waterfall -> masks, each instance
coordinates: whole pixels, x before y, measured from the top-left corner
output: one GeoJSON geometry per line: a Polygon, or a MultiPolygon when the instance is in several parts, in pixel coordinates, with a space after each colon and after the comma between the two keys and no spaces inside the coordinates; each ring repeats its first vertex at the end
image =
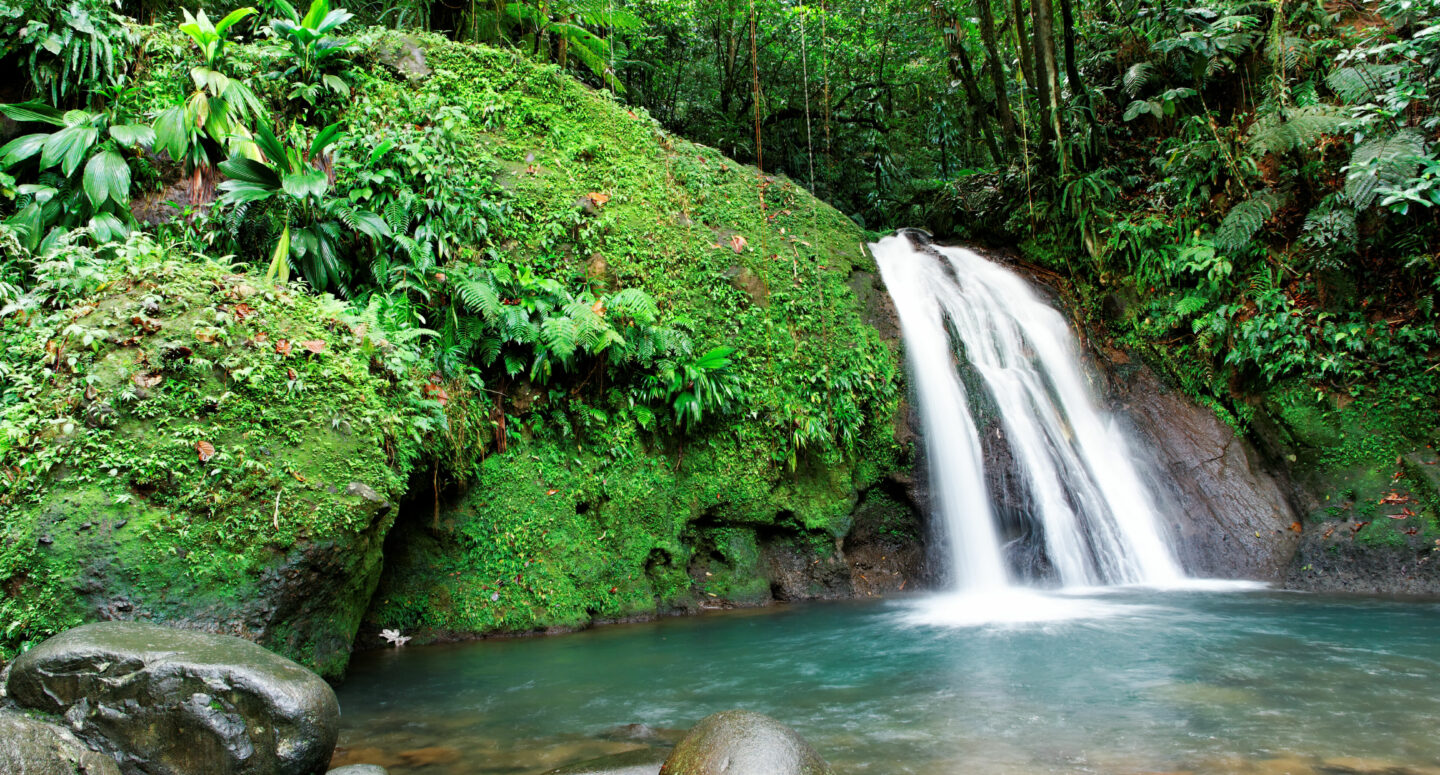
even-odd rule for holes
{"type": "Polygon", "coordinates": [[[917,246],[903,233],[870,245],[899,315],[922,424],[935,512],[947,536],[955,581],[964,592],[981,592],[1025,581],[1052,580],[1065,587],[1117,584],[1170,584],[1184,577],[1162,537],[1155,503],[1142,483],[1127,443],[1093,399],[1081,370],[1077,343],[1062,315],[1039,298],[1024,278],[962,247],[917,246]],[[992,502],[992,483],[1013,476],[1020,495],[992,502]],[[1003,450],[1011,471],[985,471],[986,450],[1003,450]],[[977,426],[977,406],[995,415],[977,426]],[[998,517],[1001,510],[1017,515],[1006,525],[998,517]]]}

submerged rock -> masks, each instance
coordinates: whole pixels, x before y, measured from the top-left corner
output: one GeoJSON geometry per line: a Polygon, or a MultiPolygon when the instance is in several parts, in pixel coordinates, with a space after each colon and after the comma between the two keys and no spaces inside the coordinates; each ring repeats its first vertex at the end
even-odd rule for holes
{"type": "Polygon", "coordinates": [[[388,771],[382,766],[370,764],[352,764],[329,770],[325,775],[388,775],[388,771]]]}
{"type": "Polygon", "coordinates": [[[22,706],[63,716],[80,737],[93,748],[112,754],[127,775],[306,775],[324,771],[338,736],[338,703],[332,690],[319,676],[293,662],[242,639],[130,622],[103,622],[75,628],[42,643],[16,660],[7,683],[8,695],[22,706]]]}
{"type": "Polygon", "coordinates": [[[768,716],[750,711],[732,710],[711,715],[701,720],[677,746],[661,768],[660,775],[831,775],[833,771],[813,747],[791,728],[768,716]]]}
{"type": "Polygon", "coordinates": [[[59,726],[23,716],[17,713],[0,711],[0,773],[21,775],[119,775],[120,771],[112,759],[88,749],[69,731],[59,726]]]}
{"type": "Polygon", "coordinates": [[[658,775],[665,760],[666,753],[664,749],[646,748],[588,760],[552,770],[545,775],[658,775]]]}

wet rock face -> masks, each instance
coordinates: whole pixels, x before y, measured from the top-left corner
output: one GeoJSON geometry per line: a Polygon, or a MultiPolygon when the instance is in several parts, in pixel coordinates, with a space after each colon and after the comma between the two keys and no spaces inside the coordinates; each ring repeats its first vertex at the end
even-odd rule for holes
{"type": "Polygon", "coordinates": [[[832,775],[833,771],[816,750],[796,732],[773,718],[751,711],[733,710],[711,715],[700,721],[675,748],[660,770],[660,775],[832,775]]]}
{"type": "Polygon", "coordinates": [[[1282,579],[1296,551],[1299,534],[1292,529],[1298,518],[1287,497],[1283,476],[1267,471],[1254,447],[1208,410],[1191,402],[1183,395],[1164,386],[1148,367],[1110,375],[1119,417],[1128,422],[1142,443],[1136,452],[1160,484],[1162,505],[1168,501],[1171,539],[1186,570],[1193,575],[1273,581],[1282,579]]]}
{"type": "Polygon", "coordinates": [[[0,711],[0,772],[19,775],[119,775],[120,771],[113,760],[90,750],[70,732],[62,727],[29,718],[17,713],[0,711]]]}
{"type": "Polygon", "coordinates": [[[24,707],[60,715],[91,748],[112,754],[126,775],[305,775],[324,772],[338,734],[338,703],[332,690],[319,676],[293,662],[242,639],[130,622],[103,622],[75,628],[47,641],[16,659],[7,684],[9,697],[24,707]]]}

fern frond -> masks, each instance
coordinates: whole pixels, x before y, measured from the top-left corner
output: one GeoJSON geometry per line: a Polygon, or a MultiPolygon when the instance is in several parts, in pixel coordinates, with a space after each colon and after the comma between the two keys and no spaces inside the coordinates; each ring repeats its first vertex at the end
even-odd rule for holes
{"type": "Polygon", "coordinates": [[[1358,146],[1353,153],[1347,172],[1345,195],[1360,211],[1372,205],[1379,187],[1398,187],[1414,173],[1425,150],[1425,136],[1415,129],[1402,129],[1387,137],[1370,139],[1358,146]]]}
{"type": "Polygon", "coordinates": [[[457,285],[457,293],[468,310],[481,314],[488,319],[495,319],[501,316],[504,305],[501,304],[498,293],[491,283],[480,277],[471,277],[460,281],[457,285]]]}
{"type": "Polygon", "coordinates": [[[1269,114],[1255,123],[1248,145],[1248,150],[1252,155],[1261,156],[1271,153],[1286,153],[1296,148],[1312,145],[1325,135],[1344,132],[1352,125],[1353,120],[1347,108],[1325,105],[1312,105],[1269,114]]]}
{"type": "Polygon", "coordinates": [[[1383,91],[1396,82],[1403,70],[1403,66],[1362,63],[1338,69],[1326,77],[1326,84],[1343,101],[1349,104],[1363,103],[1374,99],[1383,91]]]}
{"type": "Polygon", "coordinates": [[[1284,196],[1269,189],[1254,194],[1251,198],[1232,207],[1216,232],[1215,244],[1218,251],[1229,254],[1237,253],[1249,246],[1255,234],[1274,214],[1284,202],[1284,196]]]}
{"type": "Polygon", "coordinates": [[[646,292],[638,288],[625,288],[607,297],[605,301],[607,309],[618,316],[630,318],[643,325],[652,325],[658,316],[658,306],[653,298],[646,292]]]}
{"type": "Polygon", "coordinates": [[[1122,84],[1122,89],[1125,94],[1132,98],[1136,97],[1147,84],[1155,77],[1155,65],[1150,62],[1138,62],[1127,69],[1123,75],[1122,84]]]}

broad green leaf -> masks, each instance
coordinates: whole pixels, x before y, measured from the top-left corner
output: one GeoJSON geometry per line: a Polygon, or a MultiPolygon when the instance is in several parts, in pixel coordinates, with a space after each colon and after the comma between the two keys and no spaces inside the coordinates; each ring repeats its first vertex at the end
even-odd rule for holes
{"type": "Polygon", "coordinates": [[[272,253],[271,262],[265,276],[267,280],[278,280],[281,284],[289,282],[290,272],[290,231],[287,224],[272,253]]]}
{"type": "Polygon", "coordinates": [[[149,126],[134,124],[112,125],[109,129],[110,134],[122,147],[133,147],[137,145],[148,147],[154,145],[156,138],[156,131],[149,126]]]}
{"type": "Polygon", "coordinates": [[[324,150],[335,143],[339,138],[341,134],[339,123],[334,123],[321,130],[311,144],[309,151],[312,158],[324,152],[324,150]]]}
{"type": "Polygon", "coordinates": [[[60,163],[63,174],[67,176],[73,173],[86,156],[98,137],[98,130],[93,127],[84,125],[72,125],[57,131],[48,138],[44,145],[39,168],[46,169],[60,163]]]}
{"type": "Polygon", "coordinates": [[[106,212],[101,212],[91,218],[88,225],[94,230],[102,242],[108,242],[122,240],[129,236],[129,229],[116,215],[106,212]]]}
{"type": "Polygon", "coordinates": [[[313,0],[305,16],[300,22],[301,26],[313,30],[317,28],[321,22],[329,13],[330,9],[328,0],[313,0]]]}
{"type": "Polygon", "coordinates": [[[172,160],[179,161],[184,158],[189,145],[190,131],[186,116],[187,112],[183,106],[177,105],[162,111],[157,115],[154,123],[155,143],[155,151],[168,153],[172,160]]]}
{"type": "Polygon", "coordinates": [[[37,122],[50,124],[56,126],[64,126],[63,114],[59,110],[39,102],[32,101],[24,103],[0,105],[0,112],[17,122],[37,122]]]}
{"type": "Polygon", "coordinates": [[[124,158],[117,151],[107,150],[92,157],[86,166],[83,178],[83,187],[93,206],[98,210],[108,198],[123,206],[128,203],[131,178],[130,171],[124,158]]]}
{"type": "Polygon", "coordinates": [[[274,189],[280,187],[280,179],[276,172],[268,166],[248,158],[237,158],[221,162],[218,166],[221,172],[231,179],[258,184],[274,189]]]}
{"type": "Polygon", "coordinates": [[[255,141],[270,163],[278,168],[288,170],[288,160],[282,146],[269,126],[261,121],[257,126],[255,132],[255,141]]]}
{"type": "Polygon", "coordinates": [[[213,26],[217,34],[223,37],[228,29],[236,23],[250,15],[258,13],[254,7],[243,7],[233,11],[220,21],[213,26]]]}
{"type": "Polygon", "coordinates": [[[262,200],[270,197],[276,193],[277,189],[259,184],[236,180],[227,180],[219,184],[218,189],[225,192],[221,198],[225,203],[234,204],[262,200]]]}
{"type": "Polygon", "coordinates": [[[0,168],[7,168],[40,152],[51,135],[41,133],[22,136],[11,141],[0,148],[0,168]]]}
{"type": "Polygon", "coordinates": [[[346,97],[350,96],[350,87],[339,76],[332,74],[325,74],[322,78],[322,82],[334,92],[346,97]]]}
{"type": "Polygon", "coordinates": [[[311,169],[303,172],[284,175],[281,180],[281,185],[285,192],[296,198],[304,198],[308,196],[323,197],[329,186],[328,179],[326,173],[320,170],[311,169]]]}

